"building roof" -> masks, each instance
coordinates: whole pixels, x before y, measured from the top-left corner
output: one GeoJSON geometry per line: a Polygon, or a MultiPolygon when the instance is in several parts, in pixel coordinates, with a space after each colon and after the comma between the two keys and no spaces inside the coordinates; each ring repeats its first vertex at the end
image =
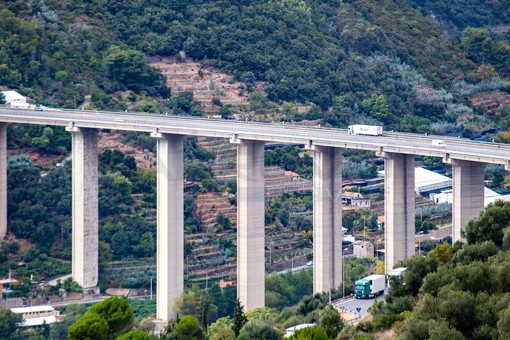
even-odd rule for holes
{"type": "Polygon", "coordinates": [[[354,199],[362,199],[364,198],[363,195],[357,192],[351,192],[347,191],[342,193],[342,197],[344,197],[354,199]]]}
{"type": "MultiPolygon", "coordinates": [[[[421,167],[415,167],[415,191],[418,193],[427,192],[448,188],[452,186],[452,179],[446,176],[440,174],[433,171],[428,170],[421,167]]],[[[384,169],[377,172],[384,177],[384,169]]]]}
{"type": "Polygon", "coordinates": [[[51,324],[57,322],[57,318],[54,316],[49,316],[45,317],[41,317],[26,319],[24,321],[21,325],[21,327],[30,327],[41,326],[45,323],[47,324],[51,324]]]}
{"type": "Polygon", "coordinates": [[[5,91],[0,91],[4,94],[6,102],[23,100],[26,98],[17,92],[12,90],[9,90],[5,91]]]}
{"type": "MultiPolygon", "coordinates": [[[[506,201],[510,201],[510,195],[502,195],[486,187],[484,187],[484,206],[485,206],[498,200],[506,201]]],[[[434,195],[440,202],[445,202],[452,203],[453,199],[453,190],[451,189],[446,189],[448,190],[444,190],[439,193],[434,195]]]]}
{"type": "Polygon", "coordinates": [[[285,176],[294,177],[300,177],[300,175],[292,171],[285,171],[285,176]]]}
{"type": "Polygon", "coordinates": [[[365,245],[365,246],[369,244],[371,245],[373,244],[369,241],[357,240],[359,241],[355,241],[354,244],[355,245],[365,245]]]}
{"type": "Polygon", "coordinates": [[[38,306],[25,307],[15,308],[11,308],[11,311],[18,314],[36,312],[46,312],[53,311],[56,309],[55,308],[49,305],[42,305],[38,306]]]}
{"type": "Polygon", "coordinates": [[[343,237],[343,241],[348,242],[354,243],[355,241],[355,237],[351,235],[344,234],[343,237]]]}
{"type": "Polygon", "coordinates": [[[286,333],[284,337],[288,337],[292,335],[295,331],[310,327],[314,327],[315,325],[315,323],[303,323],[305,324],[300,324],[286,329],[286,333]]]}
{"type": "Polygon", "coordinates": [[[424,234],[415,234],[415,239],[414,241],[415,243],[422,242],[426,241],[431,240],[431,235],[427,233],[428,234],[422,233],[424,234]]]}
{"type": "Polygon", "coordinates": [[[0,285],[8,283],[18,283],[20,282],[16,279],[12,278],[11,279],[7,278],[5,279],[0,279],[0,285]]]}
{"type": "Polygon", "coordinates": [[[388,275],[391,276],[399,276],[407,269],[404,267],[399,267],[401,268],[396,268],[389,272],[388,275]]]}
{"type": "Polygon", "coordinates": [[[235,281],[224,281],[223,279],[221,280],[220,280],[218,284],[219,284],[220,288],[226,288],[228,286],[235,286],[235,281]]]}

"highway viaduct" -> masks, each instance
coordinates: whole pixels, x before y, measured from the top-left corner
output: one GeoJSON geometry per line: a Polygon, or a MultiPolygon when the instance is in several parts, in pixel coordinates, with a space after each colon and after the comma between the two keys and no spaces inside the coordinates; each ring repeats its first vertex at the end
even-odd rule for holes
{"type": "Polygon", "coordinates": [[[484,166],[488,163],[504,165],[506,169],[510,169],[510,146],[439,137],[445,141],[446,146],[434,146],[431,142],[434,137],[414,134],[389,133],[379,136],[349,135],[346,130],[278,124],[257,123],[143,114],[47,109],[39,111],[0,107],[0,237],[5,236],[7,228],[7,124],[20,123],[65,126],[72,136],[72,276],[83,288],[96,287],[98,276],[98,160],[97,139],[99,129],[109,129],[147,132],[157,139],[157,319],[168,320],[175,316],[171,306],[183,290],[183,245],[184,241],[183,208],[183,138],[187,135],[227,138],[237,145],[237,212],[238,216],[237,235],[238,258],[237,263],[238,298],[248,311],[264,305],[264,146],[266,142],[303,144],[313,152],[313,221],[314,255],[313,292],[323,292],[340,285],[342,280],[341,152],[349,148],[375,151],[385,162],[385,271],[390,271],[396,262],[414,255],[415,207],[414,172],[415,155],[440,157],[452,166],[453,182],[453,241],[460,240],[462,228],[483,209],[484,166]]]}

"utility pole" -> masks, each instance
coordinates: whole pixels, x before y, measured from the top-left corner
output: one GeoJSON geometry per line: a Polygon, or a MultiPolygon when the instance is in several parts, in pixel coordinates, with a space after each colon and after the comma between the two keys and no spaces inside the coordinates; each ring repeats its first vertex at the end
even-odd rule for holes
{"type": "Polygon", "coordinates": [[[270,245],[269,260],[269,264],[273,263],[272,262],[272,253],[273,243],[273,239],[272,241],[271,239],[270,243],[269,247],[270,245]]]}
{"type": "Polygon", "coordinates": [[[186,271],[187,279],[189,279],[189,262],[188,264],[189,255],[187,255],[186,258],[186,271]]]}
{"type": "Polygon", "coordinates": [[[365,219],[365,215],[363,215],[363,225],[364,237],[366,240],[366,226],[365,219]]]}
{"type": "Polygon", "coordinates": [[[331,306],[331,281],[329,281],[329,303],[331,306]]]}
{"type": "MultiPolygon", "coordinates": [[[[343,292],[342,297],[345,298],[345,276],[344,274],[345,270],[344,261],[344,257],[342,253],[342,286],[343,292]]],[[[342,251],[343,253],[343,250],[342,251]]]]}
{"type": "Polygon", "coordinates": [[[152,275],[150,278],[150,300],[154,299],[153,298],[152,293],[152,275]]]}

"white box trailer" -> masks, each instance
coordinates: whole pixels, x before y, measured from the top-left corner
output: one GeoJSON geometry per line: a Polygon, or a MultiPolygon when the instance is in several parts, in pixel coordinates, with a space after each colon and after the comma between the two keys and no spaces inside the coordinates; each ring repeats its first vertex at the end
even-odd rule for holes
{"type": "Polygon", "coordinates": [[[383,127],[381,126],[369,125],[349,125],[348,130],[348,134],[362,135],[379,136],[383,134],[383,127]]]}
{"type": "Polygon", "coordinates": [[[355,298],[361,299],[366,298],[374,297],[383,294],[385,289],[386,283],[386,276],[382,275],[374,274],[361,279],[355,282],[355,298]]]}

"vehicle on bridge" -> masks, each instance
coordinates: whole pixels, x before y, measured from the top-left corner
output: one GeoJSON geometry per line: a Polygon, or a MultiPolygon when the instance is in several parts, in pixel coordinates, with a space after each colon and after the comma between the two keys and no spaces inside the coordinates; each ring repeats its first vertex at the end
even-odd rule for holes
{"type": "Polygon", "coordinates": [[[386,283],[386,275],[370,275],[355,282],[355,298],[362,299],[374,297],[383,294],[385,289],[386,283]]]}
{"type": "Polygon", "coordinates": [[[439,139],[432,139],[431,144],[432,146],[445,147],[446,145],[444,141],[439,139]]]}
{"type": "Polygon", "coordinates": [[[383,135],[383,127],[381,126],[369,125],[349,125],[348,128],[348,133],[350,134],[359,135],[363,135],[378,136],[383,135]]]}

